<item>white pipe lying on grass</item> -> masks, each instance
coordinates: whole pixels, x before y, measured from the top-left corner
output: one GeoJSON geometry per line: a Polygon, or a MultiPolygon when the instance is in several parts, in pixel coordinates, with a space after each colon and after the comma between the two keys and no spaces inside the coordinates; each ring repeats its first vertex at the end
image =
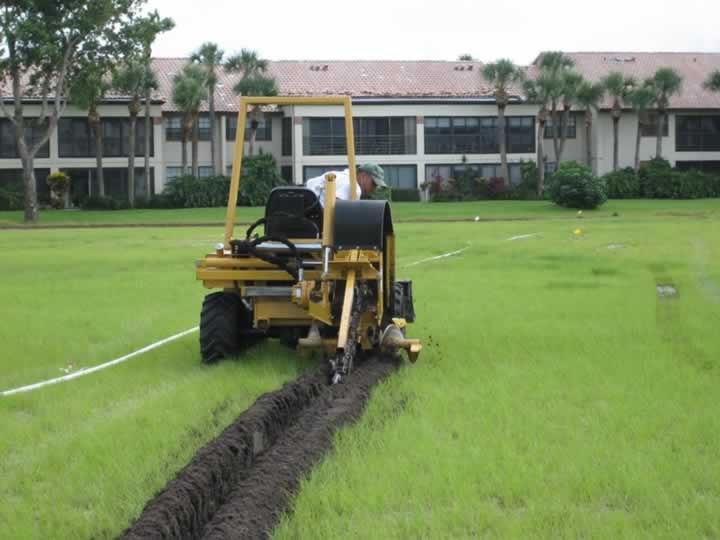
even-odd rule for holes
{"type": "Polygon", "coordinates": [[[196,331],[200,328],[197,326],[161,340],[126,355],[102,364],[88,368],[84,368],[64,376],[36,383],[5,391],[0,391],[0,396],[6,396],[29,391],[84,376],[126,361],[134,357],[159,347],[165,344],[196,331]]]}
{"type": "Polygon", "coordinates": [[[457,255],[469,249],[469,246],[464,248],[437,256],[432,257],[420,260],[409,264],[403,265],[404,268],[413,266],[432,261],[449,257],[457,255]]]}

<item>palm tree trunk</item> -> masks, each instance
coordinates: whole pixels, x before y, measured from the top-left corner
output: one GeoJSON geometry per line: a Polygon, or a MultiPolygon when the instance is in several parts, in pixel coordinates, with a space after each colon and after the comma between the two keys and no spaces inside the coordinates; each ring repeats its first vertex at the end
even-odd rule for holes
{"type": "Polygon", "coordinates": [[[614,171],[618,170],[619,164],[619,120],[620,120],[619,116],[613,116],[613,169],[614,171]]]}
{"type": "Polygon", "coordinates": [[[537,157],[538,177],[537,195],[539,199],[543,198],[545,175],[545,161],[543,141],[546,122],[544,118],[538,117],[537,157]]]}
{"type": "Polygon", "coordinates": [[[509,186],[509,179],[507,157],[506,123],[505,114],[505,104],[498,103],[498,122],[497,129],[500,155],[501,159],[501,176],[509,186]]]}
{"type": "Polygon", "coordinates": [[[145,107],[144,130],[144,175],[145,195],[146,199],[150,199],[152,195],[151,193],[150,172],[150,152],[152,128],[150,107],[151,99],[151,91],[148,89],[145,96],[145,107]]]}
{"type": "Polygon", "coordinates": [[[199,131],[197,118],[196,116],[193,123],[192,136],[192,174],[195,178],[199,178],[198,153],[198,149],[199,131]]]}
{"type": "Polygon", "coordinates": [[[640,161],[641,135],[642,137],[642,123],[640,117],[641,112],[638,112],[638,125],[636,135],[635,150],[634,169],[636,173],[639,171],[640,161]]]}
{"type": "Polygon", "coordinates": [[[98,183],[98,194],[101,198],[105,196],[105,188],[103,166],[103,143],[101,119],[98,117],[97,121],[94,123],[93,128],[95,140],[96,175],[98,183]]]}
{"type": "Polygon", "coordinates": [[[557,154],[557,161],[558,165],[562,160],[562,157],[564,153],[565,146],[567,138],[567,133],[569,122],[570,111],[570,107],[565,107],[562,114],[561,125],[561,135],[559,147],[559,151],[557,154]]]}
{"type": "Polygon", "coordinates": [[[183,128],[181,144],[181,158],[182,162],[181,163],[182,174],[184,177],[187,173],[187,131],[183,128]]]}
{"type": "Polygon", "coordinates": [[[657,128],[656,137],[656,158],[662,158],[662,138],[664,126],[664,109],[658,109],[657,114],[657,120],[656,124],[657,128]]]}
{"type": "Polygon", "coordinates": [[[558,128],[558,122],[557,105],[553,101],[551,111],[552,130],[553,140],[553,144],[555,155],[555,161],[559,164],[558,156],[560,152],[559,151],[558,128]]]}
{"type": "Polygon", "coordinates": [[[137,111],[131,111],[129,125],[129,139],[128,172],[128,202],[131,208],[134,206],[135,190],[135,153],[136,135],[137,111]]]}
{"type": "Polygon", "coordinates": [[[213,175],[220,175],[216,161],[217,152],[219,147],[219,142],[217,137],[215,105],[214,102],[214,85],[209,85],[208,88],[209,93],[208,98],[209,113],[210,133],[210,144],[211,162],[213,169],[213,175]]]}
{"type": "Polygon", "coordinates": [[[586,141],[586,164],[594,170],[592,159],[592,112],[590,108],[587,108],[585,114],[586,141]]]}

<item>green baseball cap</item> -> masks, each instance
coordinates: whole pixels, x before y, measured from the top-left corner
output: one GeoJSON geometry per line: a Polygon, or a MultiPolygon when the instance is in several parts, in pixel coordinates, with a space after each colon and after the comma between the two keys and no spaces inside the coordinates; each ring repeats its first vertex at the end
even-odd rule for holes
{"type": "Polygon", "coordinates": [[[384,180],[384,172],[382,168],[378,164],[372,163],[365,163],[358,166],[357,171],[360,172],[365,172],[369,174],[372,178],[375,185],[379,188],[387,188],[387,185],[384,180]]]}

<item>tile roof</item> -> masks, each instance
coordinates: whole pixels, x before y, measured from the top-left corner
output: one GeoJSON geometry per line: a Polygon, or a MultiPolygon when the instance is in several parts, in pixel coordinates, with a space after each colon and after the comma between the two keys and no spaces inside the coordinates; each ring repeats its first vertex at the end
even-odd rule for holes
{"type": "MultiPolygon", "coordinates": [[[[270,61],[269,73],[277,80],[281,94],[295,96],[320,95],[350,95],[354,97],[386,97],[451,98],[490,97],[492,91],[482,78],[480,73],[482,62],[436,61],[290,61],[270,61]]],[[[184,58],[154,58],[153,63],[159,78],[160,92],[166,100],[163,110],[170,111],[176,110],[171,98],[173,77],[188,60],[184,58]]],[[[218,111],[237,111],[237,97],[232,90],[241,75],[222,72],[219,77],[216,93],[216,107],[218,111]]]]}
{"type": "MultiPolygon", "coordinates": [[[[684,78],[681,94],[672,98],[669,107],[677,109],[701,109],[720,108],[720,94],[709,92],[702,87],[710,72],[720,69],[720,53],[664,52],[571,52],[566,54],[575,60],[575,68],[587,79],[593,82],[597,82],[610,72],[617,71],[641,80],[650,77],[661,67],[669,67],[674,69],[684,78]]],[[[611,103],[607,101],[604,106],[609,107],[611,103]]]]}

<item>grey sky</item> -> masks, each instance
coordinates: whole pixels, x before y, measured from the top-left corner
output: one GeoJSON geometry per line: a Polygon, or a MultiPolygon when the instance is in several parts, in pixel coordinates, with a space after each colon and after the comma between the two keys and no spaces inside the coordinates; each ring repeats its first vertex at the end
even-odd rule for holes
{"type": "Polygon", "coordinates": [[[720,0],[605,0],[601,2],[509,0],[502,2],[459,0],[365,0],[353,2],[322,0],[295,1],[201,0],[149,0],[149,7],[176,21],[175,29],[159,38],[153,49],[154,56],[186,56],[203,41],[215,41],[229,53],[252,47],[267,59],[402,59],[455,59],[460,53],[470,53],[484,62],[507,56],[519,63],[528,64],[540,50],[593,51],[720,51],[720,0]]]}

